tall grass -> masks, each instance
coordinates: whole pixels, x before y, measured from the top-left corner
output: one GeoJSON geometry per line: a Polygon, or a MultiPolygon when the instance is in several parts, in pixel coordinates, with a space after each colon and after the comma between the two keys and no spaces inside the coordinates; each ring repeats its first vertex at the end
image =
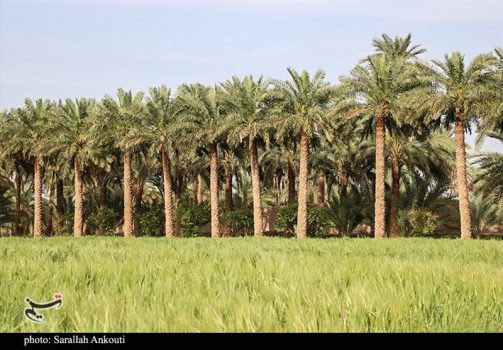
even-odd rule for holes
{"type": "Polygon", "coordinates": [[[76,238],[33,239],[0,238],[0,331],[98,331],[302,331],[503,331],[503,242],[417,239],[398,240],[344,239],[300,241],[274,238],[184,239],[136,238],[76,238]],[[38,302],[49,301],[55,292],[63,293],[64,304],[61,309],[44,311],[45,323],[36,325],[24,318],[25,297],[29,296],[38,302]]]}

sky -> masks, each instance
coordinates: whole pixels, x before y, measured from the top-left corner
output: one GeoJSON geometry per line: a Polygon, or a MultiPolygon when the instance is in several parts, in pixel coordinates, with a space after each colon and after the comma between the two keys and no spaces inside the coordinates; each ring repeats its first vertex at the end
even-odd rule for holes
{"type": "MultiPolygon", "coordinates": [[[[371,40],[385,32],[392,36],[413,33],[413,42],[428,49],[423,59],[442,58],[444,54],[460,50],[468,59],[503,45],[503,1],[495,0],[233,0],[0,0],[0,110],[21,106],[25,97],[56,99],[71,97],[89,97],[100,98],[106,94],[113,95],[118,87],[147,91],[149,87],[164,84],[174,89],[183,83],[199,82],[210,84],[223,81],[234,75],[241,76],[248,74],[287,79],[287,67],[310,70],[325,69],[328,80],[335,83],[340,75],[347,74],[356,63],[372,51],[371,40]]],[[[495,141],[488,141],[483,149],[489,151],[503,151],[503,146],[495,141]]]]}

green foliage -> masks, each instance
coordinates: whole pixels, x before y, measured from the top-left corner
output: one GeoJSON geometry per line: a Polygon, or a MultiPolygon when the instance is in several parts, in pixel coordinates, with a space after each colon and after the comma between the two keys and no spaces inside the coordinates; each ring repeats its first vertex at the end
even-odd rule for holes
{"type": "Polygon", "coordinates": [[[472,228],[475,235],[479,236],[490,227],[493,225],[503,225],[503,202],[499,196],[500,194],[496,192],[486,196],[482,191],[472,197],[471,203],[471,208],[472,228]]]}
{"type": "Polygon", "coordinates": [[[313,134],[316,129],[326,123],[326,109],[331,102],[335,92],[333,86],[325,80],[326,73],[322,70],[318,70],[312,75],[305,70],[298,72],[290,66],[287,70],[291,79],[287,81],[272,80],[276,88],[273,96],[281,101],[278,105],[276,115],[277,123],[281,125],[278,129],[281,129],[280,133],[284,133],[286,129],[295,133],[303,129],[307,131],[309,135],[313,134]]]}
{"type": "MultiPolygon", "coordinates": [[[[307,214],[307,235],[311,237],[316,237],[327,233],[327,229],[330,227],[330,219],[325,209],[316,207],[308,207],[307,214]]],[[[298,207],[296,203],[279,209],[277,218],[275,224],[278,229],[283,230],[288,235],[293,236],[295,233],[297,222],[297,215],[298,207]]]]}
{"type": "Polygon", "coordinates": [[[88,218],[88,223],[90,226],[90,233],[95,234],[101,228],[104,235],[110,236],[114,235],[114,226],[118,218],[117,213],[113,209],[109,208],[104,209],[96,212],[91,213],[88,218]]]}
{"type": "Polygon", "coordinates": [[[139,225],[138,236],[159,236],[161,231],[160,230],[161,226],[163,222],[163,210],[158,206],[156,206],[143,211],[140,216],[139,221],[139,225]]]}
{"type": "Polygon", "coordinates": [[[219,98],[219,89],[212,87],[208,87],[198,83],[189,85],[185,84],[180,87],[177,102],[186,130],[190,130],[190,134],[196,137],[196,139],[207,145],[220,141],[226,130],[225,124],[226,120],[222,108],[222,103],[219,98]]]}
{"type": "Polygon", "coordinates": [[[70,210],[63,214],[62,219],[63,224],[62,225],[61,230],[61,234],[64,236],[72,236],[73,234],[73,228],[74,214],[73,210],[70,211],[70,210]]]}
{"type": "Polygon", "coordinates": [[[365,212],[363,208],[366,204],[366,200],[358,190],[352,188],[349,192],[341,193],[332,195],[328,201],[329,210],[327,211],[330,218],[336,227],[340,235],[345,236],[349,236],[357,226],[362,223],[365,218],[365,212]]]}
{"type": "Polygon", "coordinates": [[[253,233],[254,223],[253,210],[246,208],[237,210],[230,211],[225,213],[223,219],[224,223],[231,226],[233,234],[243,236],[252,235],[253,233]]]}
{"type": "Polygon", "coordinates": [[[199,238],[185,240],[141,237],[136,239],[84,237],[77,240],[70,238],[48,239],[0,238],[0,301],[0,332],[326,332],[500,332],[503,321],[501,298],[503,291],[503,246],[501,241],[434,240],[422,238],[402,240],[340,239],[295,241],[278,238],[238,238],[214,240],[199,238]],[[64,303],[60,309],[43,310],[44,324],[28,322],[22,313],[26,295],[40,302],[52,300],[54,292],[62,292],[64,303]]]}
{"type": "Polygon", "coordinates": [[[99,111],[94,114],[94,127],[93,132],[100,132],[100,135],[103,140],[110,141],[119,149],[123,152],[130,152],[137,146],[143,142],[142,134],[145,111],[145,107],[143,102],[144,96],[144,92],[139,92],[133,95],[131,90],[127,91],[121,88],[118,88],[116,99],[107,95],[102,99],[99,111]]]}
{"type": "Polygon", "coordinates": [[[490,54],[481,54],[474,57],[471,62],[465,61],[465,56],[459,52],[454,52],[449,55],[445,55],[443,60],[432,60],[432,67],[419,66],[422,78],[432,82],[437,87],[434,91],[429,87],[423,90],[419,90],[408,96],[410,104],[417,114],[425,116],[429,119],[436,119],[447,125],[454,123],[456,115],[463,119],[466,129],[470,127],[469,123],[479,118],[490,119],[495,117],[496,109],[491,108],[491,103],[495,96],[494,77],[495,57],[490,54]]]}
{"type": "MultiPolygon", "coordinates": [[[[479,192],[487,196],[494,194],[497,200],[503,199],[503,154],[501,153],[491,152],[493,153],[484,153],[477,159],[476,163],[479,167],[480,170],[476,179],[475,183],[479,192]]],[[[500,136],[502,143],[503,141],[503,135],[500,136]]]]}
{"type": "Polygon", "coordinates": [[[277,219],[276,217],[275,225],[278,229],[282,230],[288,235],[292,236],[295,234],[295,230],[297,221],[297,207],[298,209],[297,203],[289,206],[283,207],[279,209],[277,219]]]}
{"type": "MultiPolygon", "coordinates": [[[[47,212],[50,202],[56,218],[65,211],[62,234],[72,234],[73,188],[75,158],[79,161],[84,190],[86,232],[94,234],[97,229],[111,235],[124,206],[122,173],[123,153],[131,154],[135,187],[144,189],[144,205],[151,207],[162,205],[164,183],[159,150],[165,146],[170,163],[170,172],[177,197],[187,199],[191,189],[197,195],[196,176],[208,179],[208,146],[218,144],[219,166],[217,177],[221,178],[223,169],[230,171],[236,208],[245,208],[252,198],[249,156],[257,145],[260,149],[260,186],[263,196],[261,203],[276,205],[287,202],[287,183],[295,183],[298,170],[299,131],[306,131],[310,137],[309,146],[317,150],[309,155],[309,179],[325,173],[330,210],[309,208],[309,230],[312,236],[323,234],[331,220],[342,234],[349,234],[360,221],[372,225],[375,183],[384,184],[382,173],[376,178],[374,137],[363,141],[358,137],[374,134],[376,115],[386,118],[387,160],[401,170],[400,200],[397,207],[401,225],[406,231],[421,234],[432,230],[431,225],[410,224],[419,216],[434,212],[438,226],[457,216],[444,208],[453,203],[448,195],[453,188],[452,173],[454,160],[452,134],[435,131],[438,124],[451,125],[455,116],[461,117],[467,128],[474,119],[481,135],[501,139],[502,107],[503,50],[497,48],[493,54],[478,55],[469,63],[460,52],[446,55],[442,61],[434,60],[430,67],[415,58],[426,50],[412,43],[412,36],[394,37],[384,34],[372,42],[375,52],[363,60],[335,87],[325,79],[325,73],[320,70],[313,74],[288,68],[289,81],[234,77],[217,85],[184,84],[176,92],[163,85],[149,90],[149,97],[119,88],[115,97],[106,96],[99,101],[82,98],[57,102],[26,99],[23,107],[0,112],[0,139],[4,140],[0,148],[0,176],[7,180],[0,184],[0,215],[1,235],[11,232],[15,219],[20,223],[21,232],[28,234],[33,221],[33,165],[35,156],[42,164],[44,199],[44,225],[49,223],[47,212]],[[20,209],[15,212],[15,178],[20,175],[20,209]],[[101,202],[114,210],[98,213],[101,202]],[[365,187],[372,187],[360,193],[352,192],[353,187],[360,191],[365,187]]],[[[473,179],[474,195],[482,194],[491,200],[478,199],[472,206],[475,232],[492,222],[496,211],[500,210],[503,191],[503,159],[500,153],[480,154],[475,164],[481,169],[473,179]],[[495,208],[489,201],[499,202],[495,208]]],[[[198,226],[210,220],[207,206],[183,205],[176,212],[184,236],[198,235],[198,226]]],[[[141,217],[136,217],[135,226],[140,235],[155,235],[163,219],[162,208],[145,209],[141,217]]],[[[248,234],[251,227],[251,213],[244,209],[225,214],[224,220],[238,232],[248,234]]],[[[289,234],[294,235],[298,212],[295,207],[282,209],[277,223],[289,234]]],[[[52,220],[55,227],[61,220],[52,220]]]]}
{"type": "Polygon", "coordinates": [[[181,226],[181,233],[182,237],[190,237],[199,236],[198,227],[201,225],[208,223],[211,219],[209,206],[206,204],[198,204],[191,202],[185,202],[180,205],[175,212],[175,216],[180,220],[181,226]]]}
{"type": "Polygon", "coordinates": [[[398,206],[399,211],[398,215],[400,231],[404,237],[414,232],[413,231],[410,224],[409,211],[413,209],[419,209],[426,212],[435,213],[435,224],[439,226],[449,223],[449,209],[447,205],[451,203],[451,199],[448,194],[448,187],[447,182],[438,182],[426,180],[420,173],[414,172],[407,172],[402,179],[403,190],[400,195],[398,206]]]}
{"type": "Polygon", "coordinates": [[[407,231],[416,236],[424,236],[433,234],[437,227],[437,216],[433,214],[430,210],[422,208],[412,209],[402,212],[399,218],[399,224],[403,231],[407,231]]]}
{"type": "Polygon", "coordinates": [[[9,225],[5,225],[4,224],[10,223],[14,221],[14,215],[15,215],[12,204],[12,196],[8,195],[0,185],[0,235],[9,231],[10,230],[9,225]],[[4,225],[7,229],[2,229],[4,225]]]}

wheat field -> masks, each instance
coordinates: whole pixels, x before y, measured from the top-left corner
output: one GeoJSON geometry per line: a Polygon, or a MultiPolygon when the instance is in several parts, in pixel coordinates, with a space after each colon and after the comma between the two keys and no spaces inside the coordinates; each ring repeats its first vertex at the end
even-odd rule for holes
{"type": "Polygon", "coordinates": [[[403,332],[503,331],[503,242],[420,239],[375,240],[371,239],[311,239],[303,241],[280,238],[232,238],[224,239],[190,238],[186,239],[68,237],[64,238],[0,238],[0,331],[7,332],[313,332],[403,332]],[[26,296],[38,302],[49,302],[57,291],[63,295],[63,307],[43,311],[44,323],[36,324],[26,319],[23,313],[26,296]]]}

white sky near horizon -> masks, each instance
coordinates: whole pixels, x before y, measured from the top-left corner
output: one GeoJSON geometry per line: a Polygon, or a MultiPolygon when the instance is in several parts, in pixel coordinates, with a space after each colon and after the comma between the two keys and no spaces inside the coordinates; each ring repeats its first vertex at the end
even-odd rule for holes
{"type": "MultiPolygon", "coordinates": [[[[371,40],[385,32],[392,36],[413,33],[413,42],[428,49],[423,59],[442,58],[444,54],[459,50],[469,59],[480,53],[503,47],[503,1],[497,0],[332,0],[56,0],[0,0],[0,110],[22,105],[24,97],[57,99],[69,97],[101,97],[106,94],[113,95],[118,87],[146,91],[149,87],[165,83],[173,89],[185,82],[216,83],[235,75],[253,74],[283,79],[287,78],[286,66],[313,71],[320,68],[326,70],[328,80],[335,83],[340,75],[345,74],[363,57],[372,51],[371,40]]],[[[495,140],[485,141],[483,150],[503,152],[503,145],[495,140]]],[[[474,136],[467,136],[472,143],[474,136]]]]}

